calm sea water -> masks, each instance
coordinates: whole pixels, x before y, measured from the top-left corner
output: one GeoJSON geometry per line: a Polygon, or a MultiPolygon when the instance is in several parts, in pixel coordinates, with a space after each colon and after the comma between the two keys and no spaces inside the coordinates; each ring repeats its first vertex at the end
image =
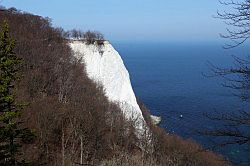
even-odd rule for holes
{"type": "MultiPolygon", "coordinates": [[[[162,117],[162,121],[160,125],[168,131],[180,135],[185,138],[191,138],[202,144],[206,147],[212,146],[211,138],[203,136],[198,136],[195,131],[207,128],[212,128],[219,124],[204,117],[204,113],[223,112],[231,111],[242,107],[242,103],[237,97],[233,96],[230,90],[222,87],[223,79],[219,77],[210,78],[203,76],[210,73],[211,71],[208,65],[208,61],[216,65],[223,67],[229,66],[233,64],[233,58],[229,55],[234,55],[247,56],[250,51],[247,47],[227,50],[222,48],[223,44],[215,43],[153,43],[113,42],[115,47],[121,55],[127,68],[129,71],[133,88],[136,94],[145,104],[150,110],[152,114],[157,115],[162,117]]],[[[235,163],[235,165],[250,165],[250,154],[244,151],[245,146],[230,146],[225,148],[218,148],[217,152],[221,153],[234,162],[243,161],[242,163],[235,163]]],[[[244,106],[250,108],[249,106],[244,106]]]]}

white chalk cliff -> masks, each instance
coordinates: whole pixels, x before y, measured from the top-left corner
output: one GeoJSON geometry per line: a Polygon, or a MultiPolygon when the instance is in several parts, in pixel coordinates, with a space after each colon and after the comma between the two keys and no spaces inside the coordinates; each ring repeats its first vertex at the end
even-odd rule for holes
{"type": "Polygon", "coordinates": [[[100,46],[94,45],[88,45],[81,41],[71,41],[69,45],[74,52],[76,57],[79,59],[82,58],[83,62],[84,62],[86,67],[86,71],[89,77],[97,83],[102,85],[105,91],[105,93],[109,100],[113,102],[118,103],[125,116],[129,119],[136,120],[136,125],[137,129],[142,130],[145,123],[143,116],[138,104],[133,90],[131,84],[129,74],[126,68],[120,55],[119,54],[108,41],[104,41],[104,45],[100,46]]]}

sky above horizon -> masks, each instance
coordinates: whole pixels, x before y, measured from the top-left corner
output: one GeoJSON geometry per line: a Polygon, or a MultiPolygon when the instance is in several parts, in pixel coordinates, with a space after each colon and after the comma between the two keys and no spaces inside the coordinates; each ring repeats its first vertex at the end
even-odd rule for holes
{"type": "Polygon", "coordinates": [[[223,7],[218,0],[184,0],[180,1],[166,0],[127,0],[123,1],[115,0],[0,0],[0,5],[7,7],[14,7],[21,10],[46,17],[50,17],[54,26],[63,28],[67,30],[75,28],[85,30],[97,30],[103,33],[107,39],[115,41],[216,41],[220,40],[219,33],[225,33],[226,26],[222,21],[213,17],[216,15],[217,10],[221,10],[223,7]]]}

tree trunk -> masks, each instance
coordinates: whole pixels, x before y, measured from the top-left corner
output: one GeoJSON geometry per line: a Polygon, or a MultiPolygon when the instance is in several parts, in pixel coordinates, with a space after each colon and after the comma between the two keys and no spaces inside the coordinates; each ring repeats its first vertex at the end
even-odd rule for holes
{"type": "Polygon", "coordinates": [[[61,144],[62,146],[62,166],[66,165],[65,164],[64,160],[65,162],[65,148],[64,141],[65,137],[64,139],[65,135],[63,128],[63,124],[62,126],[62,140],[61,138],[62,142],[61,144]]]}
{"type": "Polygon", "coordinates": [[[80,164],[83,165],[83,140],[82,136],[80,136],[81,146],[80,144],[81,148],[81,153],[80,164]]]}

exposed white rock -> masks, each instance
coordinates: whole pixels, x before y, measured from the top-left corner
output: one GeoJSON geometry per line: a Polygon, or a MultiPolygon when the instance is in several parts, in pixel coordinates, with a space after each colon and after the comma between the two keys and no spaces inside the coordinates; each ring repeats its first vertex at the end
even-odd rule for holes
{"type": "Polygon", "coordinates": [[[145,123],[142,113],[137,103],[135,95],[130,82],[129,74],[125,66],[121,57],[117,51],[113,47],[109,42],[105,41],[104,45],[100,46],[94,45],[87,45],[81,41],[71,41],[69,45],[75,53],[75,55],[79,60],[81,57],[84,62],[86,67],[86,71],[89,77],[97,83],[102,85],[104,87],[105,93],[109,100],[113,102],[119,103],[120,106],[126,117],[126,118],[136,120],[137,129],[142,130],[145,123]]]}
{"type": "Polygon", "coordinates": [[[161,117],[156,116],[152,115],[150,116],[153,123],[153,124],[158,125],[161,121],[161,117]]]}

